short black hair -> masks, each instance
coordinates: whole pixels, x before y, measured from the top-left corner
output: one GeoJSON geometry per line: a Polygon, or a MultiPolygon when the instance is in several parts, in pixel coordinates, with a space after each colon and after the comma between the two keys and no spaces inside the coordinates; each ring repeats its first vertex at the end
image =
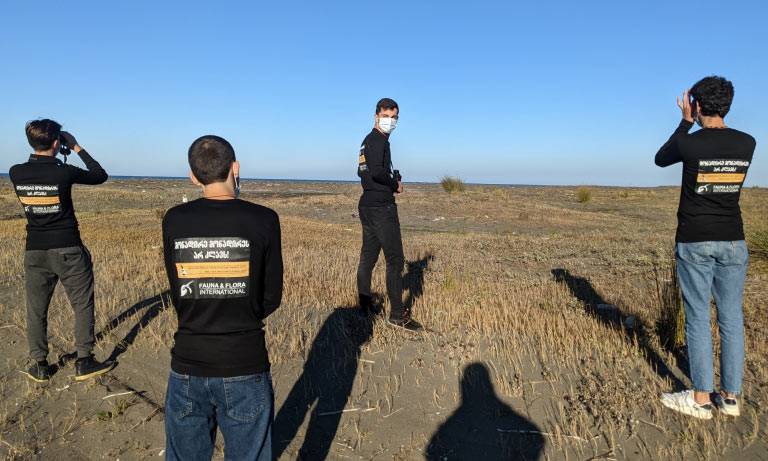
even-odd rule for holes
{"type": "Polygon", "coordinates": [[[712,116],[716,115],[724,118],[730,109],[734,94],[734,89],[732,83],[728,80],[720,76],[709,76],[700,80],[691,88],[690,93],[694,101],[699,103],[701,110],[701,114],[705,116],[712,116]]]}
{"type": "Polygon", "coordinates": [[[387,98],[382,98],[377,102],[376,109],[376,114],[380,114],[381,110],[387,109],[398,109],[399,112],[399,107],[397,103],[393,99],[387,98]]]}
{"type": "Polygon", "coordinates": [[[236,160],[234,150],[231,144],[223,138],[213,135],[205,135],[195,140],[190,147],[188,153],[188,158],[191,170],[195,177],[204,185],[224,181],[227,179],[232,163],[236,160]]]}
{"type": "Polygon", "coordinates": [[[39,119],[30,121],[25,125],[25,130],[28,141],[31,147],[36,151],[43,151],[51,149],[54,143],[60,136],[62,125],[55,121],[50,119],[39,119]]]}

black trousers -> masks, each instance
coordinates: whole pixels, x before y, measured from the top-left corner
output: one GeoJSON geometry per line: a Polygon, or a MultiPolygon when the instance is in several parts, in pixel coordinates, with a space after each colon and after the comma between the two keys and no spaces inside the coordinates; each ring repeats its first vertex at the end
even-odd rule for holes
{"type": "Polygon", "coordinates": [[[402,273],[404,265],[404,257],[400,226],[396,204],[373,207],[359,206],[359,215],[362,227],[362,245],[357,276],[358,294],[371,296],[371,281],[372,273],[379,256],[380,251],[383,250],[386,263],[386,277],[387,293],[391,307],[390,317],[398,318],[404,315],[402,297],[403,288],[402,273]]]}

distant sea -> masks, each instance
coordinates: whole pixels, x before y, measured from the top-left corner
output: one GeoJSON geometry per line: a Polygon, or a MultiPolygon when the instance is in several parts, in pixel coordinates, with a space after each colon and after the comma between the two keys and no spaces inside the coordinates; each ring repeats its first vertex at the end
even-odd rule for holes
{"type": "MultiPolygon", "coordinates": [[[[240,178],[243,180],[250,181],[271,182],[294,183],[316,183],[339,184],[358,184],[360,179],[350,180],[307,179],[294,179],[256,178],[240,178]]],[[[171,180],[180,181],[189,180],[189,176],[147,176],[125,175],[110,175],[109,179],[136,180],[171,180]]],[[[569,187],[571,186],[548,185],[520,184],[507,184],[479,183],[467,182],[468,185],[506,187],[569,187]]],[[[435,185],[440,183],[436,181],[432,182],[426,181],[406,181],[405,184],[435,185]]],[[[0,177],[4,178],[8,177],[8,173],[0,173],[0,177]]]]}
{"type": "MultiPolygon", "coordinates": [[[[335,180],[313,179],[285,179],[263,178],[242,178],[240,179],[251,181],[278,182],[301,183],[356,183],[360,180],[335,180]]],[[[110,175],[109,179],[136,180],[189,180],[189,176],[152,176],[130,175],[110,175]]],[[[0,177],[6,178],[9,176],[8,173],[0,173],[0,177]]]]}
{"type": "MultiPolygon", "coordinates": [[[[263,178],[249,178],[245,177],[241,180],[253,181],[274,182],[305,183],[356,183],[360,181],[346,180],[333,180],[311,179],[285,179],[263,178]]],[[[109,176],[114,179],[155,180],[189,180],[189,176],[174,177],[176,176],[147,176],[119,175],[109,176]]]]}
{"type": "MultiPolygon", "coordinates": [[[[270,178],[241,178],[244,180],[250,181],[271,182],[294,183],[316,183],[339,184],[358,184],[360,179],[348,180],[306,179],[288,179],[284,178],[280,179],[270,178]]],[[[480,186],[505,187],[534,187],[557,188],[570,188],[579,186],[579,184],[548,185],[532,184],[486,183],[466,182],[467,185],[480,186]]],[[[130,175],[111,175],[109,179],[134,180],[171,180],[180,181],[189,180],[188,176],[152,176],[130,175]]],[[[589,187],[602,188],[654,188],[679,187],[679,184],[671,184],[667,185],[647,186],[622,186],[600,185],[585,185],[589,187]]],[[[439,181],[406,181],[406,184],[411,184],[432,185],[439,184],[439,181]]],[[[0,178],[7,178],[9,173],[0,173],[0,178]]]]}

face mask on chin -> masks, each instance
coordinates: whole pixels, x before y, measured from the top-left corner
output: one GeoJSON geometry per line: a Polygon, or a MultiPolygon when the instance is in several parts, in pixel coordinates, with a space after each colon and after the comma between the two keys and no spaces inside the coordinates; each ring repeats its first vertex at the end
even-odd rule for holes
{"type": "Polygon", "coordinates": [[[380,130],[385,134],[389,134],[395,129],[397,124],[397,120],[393,118],[389,117],[383,117],[378,119],[378,125],[380,130]]]}

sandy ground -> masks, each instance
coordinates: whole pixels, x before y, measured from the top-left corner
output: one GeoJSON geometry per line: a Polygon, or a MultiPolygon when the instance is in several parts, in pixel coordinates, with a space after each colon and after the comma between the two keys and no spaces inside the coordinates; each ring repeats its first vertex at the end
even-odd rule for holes
{"type": "MultiPolygon", "coordinates": [[[[404,276],[406,301],[428,330],[417,335],[389,327],[379,318],[363,319],[354,314],[356,266],[360,235],[356,206],[357,184],[245,181],[242,198],[270,206],[281,214],[286,272],[284,305],[266,322],[275,391],[274,449],[281,459],[741,459],[768,459],[768,334],[768,261],[753,254],[745,294],[747,357],[742,415],[738,420],[717,415],[713,421],[692,420],[669,412],[658,403],[658,393],[688,386],[684,350],[665,345],[662,288],[669,285],[677,189],[591,188],[592,200],[579,204],[574,187],[469,187],[465,193],[447,194],[437,185],[409,185],[398,200],[407,260],[404,276]]],[[[63,290],[58,289],[50,310],[51,360],[60,367],[48,386],[33,385],[18,372],[26,362],[22,257],[25,221],[7,180],[0,180],[0,345],[0,455],[8,459],[161,459],[163,452],[164,395],[176,316],[163,293],[167,284],[162,267],[159,223],[165,209],[200,193],[184,181],[112,180],[99,187],[76,187],[75,200],[84,240],[93,253],[97,280],[97,358],[115,357],[120,365],[109,375],[85,384],[72,382],[72,315],[63,290]]],[[[768,190],[749,188],[742,197],[747,234],[768,230],[768,190]]],[[[378,293],[384,293],[383,257],[373,279],[378,293]]],[[[224,445],[219,436],[216,459],[223,458],[224,445]]]]}

